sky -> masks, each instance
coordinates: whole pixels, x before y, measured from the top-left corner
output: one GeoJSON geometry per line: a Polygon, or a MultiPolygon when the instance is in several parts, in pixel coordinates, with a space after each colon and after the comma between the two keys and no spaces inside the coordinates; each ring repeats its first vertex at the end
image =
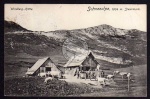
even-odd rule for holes
{"type": "Polygon", "coordinates": [[[96,26],[103,24],[107,24],[112,26],[116,28],[129,29],[136,29],[147,32],[147,9],[146,5],[142,4],[129,5],[123,5],[113,4],[115,5],[109,4],[106,5],[102,4],[5,4],[5,11],[4,16],[5,20],[9,21],[13,21],[17,23],[23,27],[29,30],[36,31],[45,31],[64,30],[68,30],[86,28],[96,26]],[[89,11],[88,12],[89,8],[108,8],[111,10],[95,10],[89,11]],[[136,8],[140,10],[129,10],[125,11],[126,8],[136,8]],[[118,9],[122,8],[122,10],[112,10],[112,8],[118,8],[118,9]],[[23,10],[13,10],[16,9],[19,8],[25,9],[23,10]],[[31,10],[24,10],[26,9],[24,8],[33,9],[31,10]]]}

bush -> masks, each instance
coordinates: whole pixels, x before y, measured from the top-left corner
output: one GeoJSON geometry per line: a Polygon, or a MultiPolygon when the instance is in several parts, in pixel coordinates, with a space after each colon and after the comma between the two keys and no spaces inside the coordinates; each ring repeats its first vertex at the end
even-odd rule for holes
{"type": "Polygon", "coordinates": [[[47,85],[46,83],[45,85],[44,80],[45,79],[36,77],[32,77],[30,78],[16,78],[5,80],[4,90],[5,94],[5,95],[18,96],[59,96],[76,95],[85,93],[89,93],[101,90],[99,89],[93,88],[85,84],[80,84],[82,85],[76,84],[67,83],[66,81],[54,80],[48,81],[47,85]]]}

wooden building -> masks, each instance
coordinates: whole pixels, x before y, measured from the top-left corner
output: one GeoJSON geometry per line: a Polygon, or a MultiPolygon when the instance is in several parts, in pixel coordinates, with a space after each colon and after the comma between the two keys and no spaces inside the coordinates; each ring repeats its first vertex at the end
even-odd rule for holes
{"type": "Polygon", "coordinates": [[[92,71],[96,71],[94,70],[98,68],[96,67],[100,67],[99,63],[97,62],[91,51],[89,53],[84,56],[83,54],[82,59],[79,59],[79,61],[77,61],[77,58],[81,58],[79,57],[73,58],[68,61],[64,66],[65,67],[65,71],[68,71],[66,72],[70,71],[74,72],[73,75],[75,72],[76,70],[75,69],[79,70],[80,71],[87,71],[91,69],[92,71]]]}
{"type": "Polygon", "coordinates": [[[53,62],[49,57],[45,57],[47,58],[40,59],[30,68],[27,70],[26,75],[31,76],[35,76],[39,74],[40,73],[48,73],[50,71],[57,71],[61,72],[61,71],[53,62]]]}

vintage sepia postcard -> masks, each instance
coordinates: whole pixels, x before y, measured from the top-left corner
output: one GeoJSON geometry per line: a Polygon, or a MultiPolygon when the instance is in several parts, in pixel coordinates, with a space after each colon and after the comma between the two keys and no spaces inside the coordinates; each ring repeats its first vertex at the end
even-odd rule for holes
{"type": "Polygon", "coordinates": [[[4,95],[7,96],[25,96],[23,97],[31,96],[42,97],[40,96],[49,97],[66,97],[70,96],[75,97],[147,97],[147,16],[147,6],[144,4],[5,4],[4,15],[5,20],[4,21],[4,95]]]}

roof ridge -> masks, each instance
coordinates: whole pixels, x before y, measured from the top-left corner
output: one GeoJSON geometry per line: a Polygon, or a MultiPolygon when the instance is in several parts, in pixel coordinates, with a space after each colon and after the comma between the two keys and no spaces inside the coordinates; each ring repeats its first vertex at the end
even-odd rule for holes
{"type": "Polygon", "coordinates": [[[38,60],[27,72],[28,73],[29,72],[33,72],[34,73],[46,60],[50,57],[47,57],[39,59],[38,60]]]}
{"type": "MultiPolygon", "coordinates": [[[[89,57],[90,53],[94,56],[91,50],[88,50],[88,53],[85,55],[82,56],[86,56],[80,61],[82,62],[78,62],[79,66],[87,57],[88,55],[89,57]]],[[[74,58],[75,59],[70,58],[66,64],[65,63],[64,67],[68,67],[69,64],[71,64],[71,62],[74,63],[76,62],[72,62],[76,59],[74,58]]],[[[76,63],[77,65],[77,62],[76,63]]]]}

